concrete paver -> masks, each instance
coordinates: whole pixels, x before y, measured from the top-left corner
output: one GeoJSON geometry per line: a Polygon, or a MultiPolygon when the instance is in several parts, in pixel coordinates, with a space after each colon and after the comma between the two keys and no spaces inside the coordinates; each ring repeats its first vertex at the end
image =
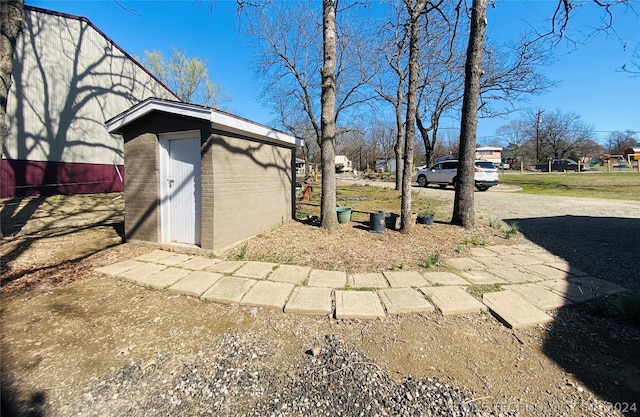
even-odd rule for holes
{"type": "Polygon", "coordinates": [[[269,281],[259,281],[254,285],[252,286],[240,302],[240,304],[257,306],[272,307],[283,309],[294,287],[294,284],[288,283],[269,281]]]}
{"type": "Polygon", "coordinates": [[[307,278],[312,268],[303,266],[285,265],[279,265],[268,277],[269,280],[279,282],[286,282],[298,285],[304,282],[307,278]]]}
{"type": "Polygon", "coordinates": [[[502,319],[508,327],[515,329],[534,326],[539,324],[543,324],[553,321],[551,317],[522,298],[516,292],[507,290],[496,292],[483,294],[483,302],[491,311],[502,319]]]}
{"type": "Polygon", "coordinates": [[[575,284],[581,285],[592,289],[598,294],[605,294],[609,295],[618,293],[626,291],[626,289],[622,287],[608,281],[592,277],[584,276],[580,276],[582,277],[570,278],[570,281],[575,284]]]}
{"type": "Polygon", "coordinates": [[[510,268],[496,269],[490,268],[488,272],[511,283],[517,283],[534,282],[541,281],[542,277],[539,276],[530,272],[522,271],[516,268],[510,268]]]}
{"type": "Polygon", "coordinates": [[[148,262],[158,262],[158,261],[173,255],[176,254],[173,252],[157,249],[137,257],[136,260],[148,262]]]}
{"type": "Polygon", "coordinates": [[[573,304],[571,301],[554,292],[549,289],[539,285],[528,283],[522,284],[505,286],[506,289],[516,292],[527,301],[541,310],[548,310],[557,309],[567,305],[573,304]]]}
{"type": "Polygon", "coordinates": [[[502,257],[496,256],[485,256],[481,257],[474,258],[479,262],[483,264],[487,268],[514,268],[514,264],[510,262],[502,257]]]}
{"type": "Polygon", "coordinates": [[[394,288],[392,289],[380,290],[378,293],[389,314],[417,313],[426,312],[430,312],[434,310],[433,305],[417,290],[410,288],[394,288]]]}
{"type": "Polygon", "coordinates": [[[472,270],[470,271],[466,271],[461,273],[463,277],[473,284],[478,285],[484,285],[499,284],[506,282],[502,279],[487,271],[477,270],[472,270]]]}
{"type": "Polygon", "coordinates": [[[193,270],[204,270],[220,262],[220,259],[209,258],[200,256],[197,256],[177,265],[182,268],[193,270]]]}
{"type": "Polygon", "coordinates": [[[586,286],[580,285],[564,279],[560,279],[556,280],[541,281],[538,285],[542,285],[550,289],[554,292],[576,303],[586,301],[596,297],[598,295],[592,289],[586,286]]]}
{"type": "Polygon", "coordinates": [[[541,260],[545,263],[553,263],[566,262],[565,260],[548,252],[544,251],[540,251],[542,252],[533,252],[529,254],[531,256],[535,258],[537,258],[541,260]]]}
{"type": "Polygon", "coordinates": [[[385,317],[385,311],[381,304],[378,296],[375,292],[367,291],[353,291],[335,290],[335,296],[336,308],[335,313],[336,319],[373,319],[385,317]]]}
{"type": "Polygon", "coordinates": [[[382,273],[356,273],[348,276],[348,284],[354,288],[388,288],[389,284],[385,277],[382,273]]]}
{"type": "Polygon", "coordinates": [[[491,251],[500,256],[504,255],[515,254],[521,254],[521,248],[515,246],[507,245],[495,245],[491,246],[487,246],[485,247],[486,249],[491,251]]]}
{"type": "Polygon", "coordinates": [[[191,256],[184,254],[173,254],[171,255],[163,258],[156,261],[158,263],[169,266],[175,266],[188,260],[192,257],[191,256]]]}
{"type": "Polygon", "coordinates": [[[158,272],[140,279],[136,282],[158,289],[163,289],[172,285],[189,274],[191,271],[179,268],[169,267],[158,272]]]}
{"type": "Polygon", "coordinates": [[[143,263],[141,266],[131,269],[125,271],[117,275],[131,281],[138,282],[153,274],[161,271],[166,268],[166,266],[157,264],[143,263]]]}
{"type": "Polygon", "coordinates": [[[428,283],[421,273],[414,271],[385,271],[384,275],[392,288],[420,287],[428,285],[428,283]]]}
{"type": "Polygon", "coordinates": [[[278,264],[272,263],[249,261],[244,264],[237,270],[233,274],[234,276],[250,278],[257,279],[265,279],[273,270],[278,264]]]}
{"type": "Polygon", "coordinates": [[[566,279],[572,276],[572,275],[566,272],[552,267],[545,264],[539,265],[523,265],[522,268],[526,270],[539,275],[547,280],[560,279],[566,279]]]}
{"type": "Polygon", "coordinates": [[[572,266],[567,262],[555,262],[545,264],[553,268],[566,272],[572,276],[582,277],[583,276],[587,276],[588,274],[587,273],[572,266]]]}
{"type": "Polygon", "coordinates": [[[314,287],[337,288],[342,288],[346,286],[347,280],[347,276],[346,272],[342,271],[316,270],[311,270],[308,282],[308,286],[314,287]]]}
{"type": "Polygon", "coordinates": [[[227,303],[239,303],[242,298],[257,281],[248,278],[224,277],[217,281],[214,285],[201,296],[203,299],[227,303]]]}
{"type": "Polygon", "coordinates": [[[462,287],[454,286],[443,286],[441,287],[425,287],[420,289],[424,294],[428,296],[433,303],[441,312],[444,316],[460,314],[477,313],[482,311],[486,311],[486,307],[475,298],[465,291],[462,287]]]}
{"type": "Polygon", "coordinates": [[[201,295],[221,278],[224,276],[218,273],[203,271],[194,271],[171,286],[170,289],[176,292],[197,297],[201,295]]]}
{"type": "Polygon", "coordinates": [[[472,256],[474,257],[495,256],[496,256],[496,253],[485,248],[481,247],[472,247],[470,250],[472,256]]]}
{"type": "Polygon", "coordinates": [[[427,272],[423,273],[423,277],[430,283],[433,285],[469,285],[469,282],[457,275],[449,272],[427,272]]]}
{"type": "Polygon", "coordinates": [[[312,315],[329,315],[332,311],[332,289],[328,288],[302,287],[296,287],[293,291],[287,303],[284,308],[284,312],[312,315]]]}
{"type": "Polygon", "coordinates": [[[545,263],[541,259],[525,254],[506,254],[501,257],[515,265],[532,265],[545,263]]]}
{"type": "Polygon", "coordinates": [[[224,274],[228,274],[232,273],[237,270],[247,262],[244,261],[221,261],[207,268],[207,270],[224,274]]]}
{"type": "Polygon", "coordinates": [[[145,263],[137,260],[124,260],[111,265],[103,266],[105,267],[96,268],[97,272],[113,276],[121,276],[125,272],[145,265],[145,263]]]}
{"type": "Polygon", "coordinates": [[[523,244],[514,246],[499,245],[470,248],[471,257],[445,259],[446,264],[456,269],[460,275],[448,272],[389,271],[382,273],[357,273],[348,275],[345,271],[315,270],[309,267],[250,261],[224,261],[203,256],[193,256],[157,249],[135,259],[122,261],[95,270],[100,273],[121,277],[145,285],[160,289],[168,287],[172,291],[218,302],[273,307],[289,313],[323,315],[335,314],[337,319],[368,319],[384,317],[388,314],[398,314],[433,311],[435,306],[445,315],[473,313],[489,309],[510,327],[519,328],[550,321],[544,310],[557,309],[575,302],[581,302],[606,294],[613,294],[627,290],[615,284],[593,277],[577,269],[564,260],[536,246],[523,244]],[[502,291],[484,294],[482,303],[465,291],[463,285],[505,284],[502,291]],[[347,284],[356,290],[348,291],[343,289],[347,284]],[[332,306],[335,298],[335,312],[332,306]]]}
{"type": "Polygon", "coordinates": [[[481,263],[471,258],[462,257],[460,258],[450,258],[445,260],[444,263],[456,269],[461,270],[479,270],[484,269],[484,265],[481,263]]]}

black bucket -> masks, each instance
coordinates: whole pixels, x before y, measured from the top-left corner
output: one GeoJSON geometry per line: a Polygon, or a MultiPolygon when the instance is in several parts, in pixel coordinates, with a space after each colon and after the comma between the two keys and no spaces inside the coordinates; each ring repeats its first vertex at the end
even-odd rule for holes
{"type": "Polygon", "coordinates": [[[370,222],[371,232],[380,233],[384,233],[385,229],[385,213],[382,211],[375,213],[370,213],[370,222]]]}

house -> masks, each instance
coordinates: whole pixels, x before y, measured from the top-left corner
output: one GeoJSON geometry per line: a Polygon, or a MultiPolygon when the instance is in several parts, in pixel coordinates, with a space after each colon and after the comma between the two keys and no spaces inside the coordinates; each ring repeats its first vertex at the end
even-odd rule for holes
{"type": "Polygon", "coordinates": [[[21,32],[17,37],[13,63],[12,83],[7,102],[7,120],[9,129],[5,137],[0,168],[0,197],[82,193],[118,192],[123,190],[124,167],[122,138],[109,133],[104,124],[105,120],[119,114],[149,97],[179,100],[172,92],[89,21],[84,18],[25,5],[21,32]]]}
{"type": "Polygon", "coordinates": [[[491,162],[496,166],[500,166],[502,159],[502,147],[496,147],[486,146],[484,147],[480,147],[476,148],[476,152],[475,154],[476,160],[483,160],[491,162]]]}
{"type": "Polygon", "coordinates": [[[640,147],[631,147],[624,150],[624,156],[630,165],[632,160],[639,161],[640,161],[640,147]]]}
{"type": "Polygon", "coordinates": [[[127,172],[125,179],[125,239],[196,245],[215,252],[290,220],[295,212],[295,149],[303,142],[290,135],[219,110],[174,101],[151,98],[134,106],[106,122],[108,132],[124,137],[124,159],[127,172]]]}
{"type": "Polygon", "coordinates": [[[348,172],[352,171],[352,161],[351,161],[344,155],[336,155],[335,158],[335,166],[336,172],[348,172]]]}

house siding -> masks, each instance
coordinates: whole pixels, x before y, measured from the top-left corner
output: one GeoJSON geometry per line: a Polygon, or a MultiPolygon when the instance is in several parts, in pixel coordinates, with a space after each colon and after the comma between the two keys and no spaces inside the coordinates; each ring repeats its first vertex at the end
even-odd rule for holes
{"type": "MultiPolygon", "coordinates": [[[[4,184],[0,192],[3,197],[13,196],[12,191],[30,188],[30,194],[41,192],[49,194],[54,188],[40,186],[54,183],[69,184],[62,189],[66,192],[105,192],[104,187],[71,187],[73,183],[85,182],[80,177],[87,175],[86,170],[95,168],[94,172],[88,174],[92,181],[103,184],[113,183],[113,165],[123,165],[123,142],[121,137],[107,132],[104,122],[148,97],[172,99],[177,97],[85,19],[25,6],[22,30],[17,39],[13,63],[12,83],[7,102],[7,119],[9,128],[4,142],[3,158],[7,160],[51,162],[58,163],[60,172],[66,172],[61,176],[45,175],[35,182],[4,184]]],[[[11,176],[16,179],[38,177],[28,172],[29,164],[15,164],[11,176]]],[[[119,191],[116,187],[105,191],[119,191]]],[[[7,172],[4,164],[3,175],[7,172]]]]}
{"type": "MultiPolygon", "coordinates": [[[[205,204],[203,199],[203,212],[212,208],[213,213],[213,250],[220,250],[233,244],[279,225],[292,218],[292,173],[293,149],[237,137],[221,132],[214,132],[210,138],[211,145],[213,182],[211,203],[205,204]]],[[[203,243],[206,234],[203,229],[203,243]]]]}

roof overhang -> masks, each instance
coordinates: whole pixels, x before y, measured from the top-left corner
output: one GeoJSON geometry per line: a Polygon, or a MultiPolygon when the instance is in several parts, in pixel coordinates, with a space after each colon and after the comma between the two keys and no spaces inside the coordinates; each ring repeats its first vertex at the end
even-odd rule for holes
{"type": "Polygon", "coordinates": [[[127,125],[155,111],[188,118],[210,122],[213,128],[268,142],[275,143],[291,147],[304,145],[304,141],[286,133],[240,117],[214,109],[192,104],[154,98],[150,98],[132,107],[126,111],[105,122],[108,132],[114,134],[120,134],[127,125]]]}

